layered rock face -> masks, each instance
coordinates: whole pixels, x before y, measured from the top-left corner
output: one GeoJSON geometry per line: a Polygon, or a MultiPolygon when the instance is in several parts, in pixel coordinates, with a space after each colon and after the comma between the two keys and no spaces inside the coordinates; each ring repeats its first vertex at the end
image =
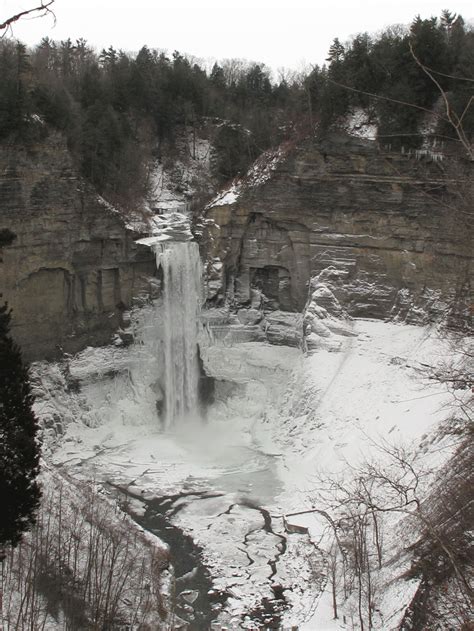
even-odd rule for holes
{"type": "Polygon", "coordinates": [[[255,291],[263,292],[266,308],[301,312],[318,283],[328,287],[350,316],[380,318],[397,317],[406,321],[423,321],[446,313],[456,304],[461,311],[468,302],[472,256],[472,227],[461,212],[455,212],[457,201],[446,194],[446,179],[459,190],[467,177],[459,172],[447,174],[445,163],[381,150],[374,142],[341,135],[333,135],[322,141],[306,141],[295,147],[286,147],[280,160],[273,162],[270,175],[241,187],[238,196],[223,197],[207,209],[203,245],[207,257],[212,299],[216,303],[228,296],[239,305],[250,305],[255,291]]]}
{"type": "Polygon", "coordinates": [[[124,323],[124,314],[136,296],[149,289],[149,277],[156,273],[153,253],[147,248],[133,243],[137,235],[126,229],[122,218],[100,201],[79,177],[61,137],[52,135],[43,144],[28,147],[0,146],[0,291],[13,309],[12,333],[29,360],[54,357],[61,351],[75,352],[88,344],[101,344],[110,340],[112,332],[124,323]]]}

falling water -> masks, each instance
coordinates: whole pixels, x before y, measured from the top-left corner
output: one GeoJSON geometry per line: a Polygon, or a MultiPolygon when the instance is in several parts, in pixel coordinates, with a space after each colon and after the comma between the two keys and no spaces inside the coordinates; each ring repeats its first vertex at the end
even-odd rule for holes
{"type": "Polygon", "coordinates": [[[166,428],[172,427],[181,422],[198,417],[198,390],[199,372],[197,338],[197,326],[201,292],[201,264],[197,242],[190,241],[181,242],[166,241],[153,245],[156,256],[157,266],[162,268],[164,288],[163,293],[163,322],[165,413],[164,424],[166,428]]]}

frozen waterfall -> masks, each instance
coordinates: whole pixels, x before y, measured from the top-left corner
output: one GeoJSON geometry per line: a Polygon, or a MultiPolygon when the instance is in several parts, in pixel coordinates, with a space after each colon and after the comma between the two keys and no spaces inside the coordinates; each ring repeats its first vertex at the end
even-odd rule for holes
{"type": "Polygon", "coordinates": [[[200,308],[201,294],[201,264],[198,245],[195,241],[178,242],[167,240],[152,245],[156,255],[157,267],[163,270],[163,326],[165,407],[164,412],[164,427],[170,428],[186,420],[197,419],[199,415],[198,384],[199,378],[199,369],[197,339],[198,316],[200,308]]]}

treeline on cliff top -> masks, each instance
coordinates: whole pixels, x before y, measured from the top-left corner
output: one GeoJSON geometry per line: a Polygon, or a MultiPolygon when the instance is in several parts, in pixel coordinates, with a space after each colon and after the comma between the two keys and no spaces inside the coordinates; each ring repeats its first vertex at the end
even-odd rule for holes
{"type": "MultiPolygon", "coordinates": [[[[214,141],[213,175],[220,184],[243,172],[263,150],[297,133],[306,134],[316,128],[323,131],[336,124],[356,107],[363,107],[377,124],[380,142],[394,146],[417,147],[422,141],[420,125],[426,115],[422,108],[433,110],[440,107],[441,89],[448,96],[450,105],[462,120],[463,128],[471,138],[474,127],[474,105],[468,106],[473,93],[474,33],[459,16],[444,10],[440,18],[415,18],[410,27],[392,26],[376,35],[362,34],[343,44],[336,38],[328,51],[327,65],[314,67],[306,73],[282,73],[276,82],[263,64],[231,60],[214,64],[210,72],[177,51],[171,56],[145,46],[135,55],[111,47],[98,53],[83,40],[55,42],[45,37],[33,50],[16,41],[1,40],[0,48],[0,139],[33,144],[53,128],[63,132],[82,173],[101,194],[118,203],[132,202],[142,195],[146,187],[147,165],[152,157],[159,157],[164,143],[172,147],[177,131],[185,125],[192,128],[207,118],[222,121],[214,141]],[[431,71],[440,87],[427,74],[414,57],[431,71]],[[402,101],[418,107],[411,107],[394,101],[402,101]]],[[[452,137],[455,133],[451,126],[441,121],[429,129],[433,137],[452,137]]]]}

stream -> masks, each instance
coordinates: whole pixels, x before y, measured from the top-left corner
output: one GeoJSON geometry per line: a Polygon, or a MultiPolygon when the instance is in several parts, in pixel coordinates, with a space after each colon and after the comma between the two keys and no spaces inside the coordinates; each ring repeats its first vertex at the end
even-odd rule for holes
{"type": "Polygon", "coordinates": [[[107,483],[123,498],[137,500],[146,508],[140,515],[124,502],[125,508],[139,525],[159,538],[169,546],[175,577],[175,592],[172,596],[173,610],[176,617],[173,628],[184,628],[201,631],[222,627],[217,621],[230,597],[236,598],[235,588],[242,589],[255,583],[255,573],[268,586],[263,596],[241,618],[239,627],[257,629],[278,629],[281,625],[281,616],[288,606],[277,576],[278,564],[287,551],[286,536],[274,531],[270,512],[259,503],[261,499],[270,500],[278,480],[271,466],[258,471],[242,472],[231,471],[212,480],[212,490],[188,491],[146,499],[139,491],[111,482],[107,483]],[[199,506],[217,503],[226,509],[209,516],[206,530],[222,527],[229,521],[241,519],[241,529],[229,544],[229,548],[245,555],[246,561],[240,571],[235,585],[228,578],[226,587],[215,586],[216,577],[206,561],[205,551],[179,523],[180,513],[190,510],[199,512],[199,506]]]}

